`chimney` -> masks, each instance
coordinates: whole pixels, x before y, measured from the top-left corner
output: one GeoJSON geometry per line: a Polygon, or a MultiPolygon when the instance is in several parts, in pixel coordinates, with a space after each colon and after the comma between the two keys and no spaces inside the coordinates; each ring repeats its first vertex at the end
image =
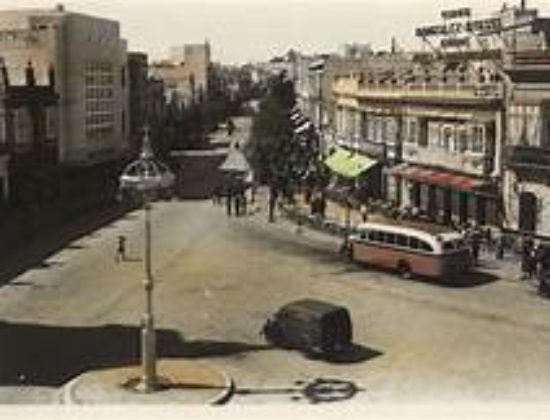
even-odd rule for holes
{"type": "Polygon", "coordinates": [[[521,10],[525,10],[526,8],[526,0],[521,0],[521,10]]]}
{"type": "Polygon", "coordinates": [[[57,3],[59,4],[56,4],[55,10],[58,12],[64,12],[65,10],[64,5],[61,3],[57,3]]]}

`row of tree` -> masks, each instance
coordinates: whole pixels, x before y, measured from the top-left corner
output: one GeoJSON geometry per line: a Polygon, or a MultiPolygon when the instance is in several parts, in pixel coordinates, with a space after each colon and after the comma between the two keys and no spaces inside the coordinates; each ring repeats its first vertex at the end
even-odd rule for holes
{"type": "Polygon", "coordinates": [[[269,220],[273,221],[274,210],[277,200],[281,195],[291,200],[296,186],[304,186],[309,189],[319,188],[323,189],[328,181],[328,176],[319,154],[317,134],[312,125],[308,131],[299,135],[295,133],[295,128],[290,118],[292,112],[296,105],[296,101],[293,83],[282,74],[270,79],[267,92],[260,103],[258,112],[254,118],[251,133],[251,138],[247,146],[246,153],[259,183],[269,186],[269,220]]]}

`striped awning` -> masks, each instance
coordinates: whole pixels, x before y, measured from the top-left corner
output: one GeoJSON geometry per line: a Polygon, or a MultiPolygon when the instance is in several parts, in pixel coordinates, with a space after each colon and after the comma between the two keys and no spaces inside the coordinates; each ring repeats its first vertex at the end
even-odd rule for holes
{"type": "Polygon", "coordinates": [[[465,175],[456,174],[432,168],[426,168],[415,165],[405,163],[396,166],[386,171],[390,174],[402,177],[403,178],[412,181],[440,186],[467,192],[472,192],[487,183],[484,180],[465,175]]]}

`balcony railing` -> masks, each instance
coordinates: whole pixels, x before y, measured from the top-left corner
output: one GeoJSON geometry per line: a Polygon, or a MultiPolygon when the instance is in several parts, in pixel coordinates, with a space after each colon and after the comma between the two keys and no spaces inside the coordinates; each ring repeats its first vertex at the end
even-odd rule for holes
{"type": "Polygon", "coordinates": [[[516,169],[537,169],[550,171],[550,148],[531,146],[506,146],[504,152],[504,161],[506,166],[516,169]]]}
{"type": "Polygon", "coordinates": [[[495,83],[474,84],[468,83],[425,83],[393,84],[376,84],[360,83],[356,80],[340,80],[333,85],[333,91],[336,95],[340,95],[364,97],[374,97],[397,98],[407,99],[408,98],[432,98],[436,97],[450,99],[494,99],[502,97],[502,85],[495,83]]]}

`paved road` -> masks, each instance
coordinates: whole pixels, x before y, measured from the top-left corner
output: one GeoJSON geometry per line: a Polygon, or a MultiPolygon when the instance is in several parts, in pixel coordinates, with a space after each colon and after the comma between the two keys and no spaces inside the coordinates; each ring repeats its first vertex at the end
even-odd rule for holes
{"type": "MultiPolygon", "coordinates": [[[[297,234],[294,226],[280,219],[274,225],[266,222],[265,208],[252,216],[227,219],[222,206],[213,206],[208,200],[157,202],[153,212],[153,263],[156,282],[155,301],[160,357],[182,357],[207,361],[233,375],[238,388],[233,404],[302,402],[296,381],[306,381],[323,376],[354,381],[364,389],[352,402],[546,402],[550,389],[550,364],[546,363],[550,349],[550,302],[535,295],[530,284],[510,278],[492,279],[473,287],[451,288],[428,283],[401,280],[389,273],[369,271],[337,259],[338,240],[324,234],[305,230],[297,234]],[[346,305],[353,315],[357,358],[342,364],[307,359],[298,353],[268,347],[258,333],[267,315],[287,301],[302,297],[321,298],[346,305]]],[[[26,403],[52,401],[59,386],[82,371],[138,361],[138,324],[143,305],[141,251],[143,247],[143,214],[138,210],[75,241],[38,267],[30,269],[0,289],[0,343],[0,401],[26,403]],[[127,235],[131,260],[118,265],[113,258],[118,234],[127,235]]]]}

